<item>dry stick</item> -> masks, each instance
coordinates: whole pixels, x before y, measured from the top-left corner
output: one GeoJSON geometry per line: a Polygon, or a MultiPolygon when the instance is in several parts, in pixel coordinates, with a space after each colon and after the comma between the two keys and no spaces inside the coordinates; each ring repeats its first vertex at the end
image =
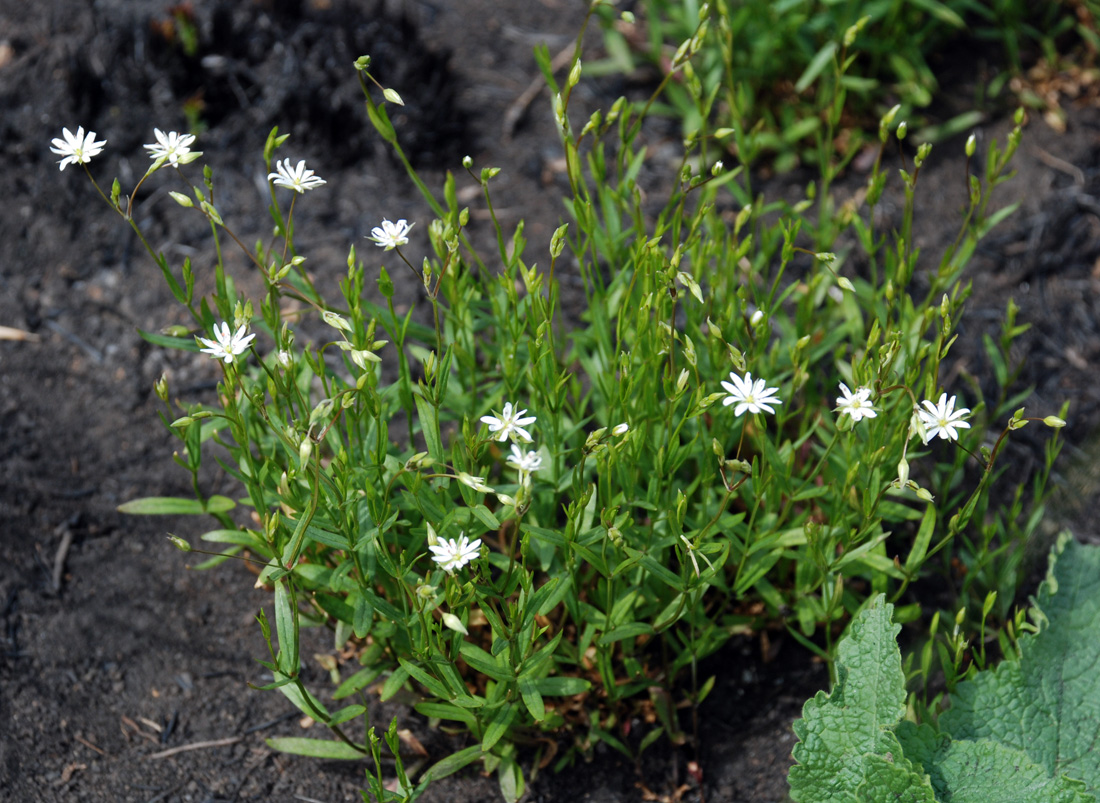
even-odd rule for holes
{"type": "Polygon", "coordinates": [[[105,751],[79,735],[74,735],[74,738],[83,745],[106,757],[108,755],[105,751]]]}
{"type": "Polygon", "coordinates": [[[159,759],[169,757],[176,754],[188,751],[215,747],[228,746],[241,741],[243,738],[238,736],[221,739],[193,743],[176,747],[148,755],[146,759],[159,759]]]}
{"type": "MultiPolygon", "coordinates": [[[[541,91],[546,82],[541,70],[527,88],[509,107],[504,114],[502,126],[502,135],[505,142],[510,141],[516,127],[530,105],[541,91]]],[[[551,63],[551,71],[555,72],[563,68],[572,60],[575,48],[575,43],[571,43],[554,57],[551,63]]]]}
{"type": "Polygon", "coordinates": [[[64,570],[64,565],[73,540],[73,534],[72,527],[66,525],[62,525],[62,536],[60,544],[55,555],[52,573],[52,587],[54,592],[58,592],[61,588],[64,570]]]}

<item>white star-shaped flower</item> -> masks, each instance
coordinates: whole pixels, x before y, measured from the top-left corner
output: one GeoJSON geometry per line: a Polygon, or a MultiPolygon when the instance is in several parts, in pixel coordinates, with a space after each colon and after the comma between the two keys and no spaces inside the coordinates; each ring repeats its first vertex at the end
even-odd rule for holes
{"type": "Polygon", "coordinates": [[[64,157],[59,163],[59,168],[62,172],[68,164],[85,164],[101,152],[107,141],[95,141],[96,132],[89,132],[86,136],[82,126],[77,129],[75,136],[67,127],[62,130],[64,139],[56,138],[52,139],[51,152],[64,157]]]}
{"type": "Polygon", "coordinates": [[[290,167],[290,159],[276,161],[276,172],[269,173],[268,179],[278,186],[283,186],[300,193],[316,188],[326,183],[323,179],[315,175],[313,170],[307,169],[305,161],[301,159],[295,167],[290,167]]]}
{"type": "Polygon", "coordinates": [[[459,539],[441,539],[437,543],[429,545],[429,549],[432,553],[432,560],[440,564],[442,568],[450,574],[460,569],[468,563],[478,557],[481,542],[480,538],[470,542],[464,534],[460,534],[459,539]]]}
{"type": "Polygon", "coordinates": [[[925,443],[937,436],[946,440],[958,440],[958,428],[970,428],[970,424],[962,419],[971,412],[969,408],[954,409],[956,396],[947,397],[947,393],[942,393],[935,405],[931,400],[924,400],[922,404],[924,409],[917,408],[917,413],[921,422],[925,428],[924,438],[925,443]]]}
{"type": "Polygon", "coordinates": [[[515,409],[509,401],[504,406],[501,417],[487,416],[480,417],[480,421],[488,425],[489,430],[496,440],[502,442],[511,439],[529,443],[532,439],[530,433],[524,428],[537,420],[535,416],[524,417],[527,409],[515,409]]]}
{"type": "Polygon", "coordinates": [[[721,385],[730,395],[723,399],[723,406],[729,406],[737,403],[734,412],[736,416],[741,416],[747,411],[753,414],[762,412],[774,414],[771,405],[782,404],[781,400],[774,398],[774,394],[778,392],[778,388],[767,388],[765,380],[761,379],[753,380],[751,373],[746,373],[743,379],[737,376],[734,372],[730,372],[731,382],[722,381],[721,385]]]}
{"type": "Polygon", "coordinates": [[[196,338],[201,344],[206,345],[200,351],[211,355],[217,359],[222,359],[226,363],[232,363],[236,356],[246,351],[256,334],[246,334],[247,326],[242,324],[235,333],[231,333],[228,323],[224,323],[214,325],[214,333],[216,340],[211,340],[201,337],[196,338]]]}
{"type": "Polygon", "coordinates": [[[837,409],[841,415],[849,415],[854,422],[858,422],[865,418],[877,418],[877,412],[870,401],[871,389],[866,387],[859,388],[853,393],[844,383],[840,383],[841,396],[837,398],[837,409]]]}
{"type": "Polygon", "coordinates": [[[528,451],[524,452],[516,443],[511,444],[511,454],[509,458],[506,462],[507,465],[518,470],[522,476],[526,476],[540,468],[542,463],[542,457],[537,451],[528,451]]]}
{"type": "Polygon", "coordinates": [[[190,134],[182,134],[173,131],[166,134],[155,127],[154,131],[157,142],[144,145],[153,160],[163,159],[176,168],[181,164],[186,164],[194,159],[185,158],[191,154],[190,145],[195,141],[195,136],[190,134]]]}
{"type": "Polygon", "coordinates": [[[373,228],[369,238],[377,245],[388,251],[408,243],[408,232],[414,224],[408,224],[404,218],[394,223],[385,218],[379,226],[373,228]]]}

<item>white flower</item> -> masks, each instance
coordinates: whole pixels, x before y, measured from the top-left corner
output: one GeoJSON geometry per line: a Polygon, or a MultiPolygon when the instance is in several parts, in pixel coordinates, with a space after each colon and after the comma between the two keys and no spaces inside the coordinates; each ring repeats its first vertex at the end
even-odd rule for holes
{"type": "Polygon", "coordinates": [[[511,446],[511,457],[506,462],[507,465],[518,470],[523,475],[529,474],[539,469],[542,463],[542,458],[537,451],[528,451],[525,453],[514,442],[511,446]]]}
{"type": "Polygon", "coordinates": [[[923,409],[917,408],[917,413],[921,422],[926,429],[923,438],[925,443],[937,436],[946,440],[958,440],[957,428],[970,428],[970,424],[962,419],[970,412],[969,408],[954,409],[956,396],[947,397],[947,393],[942,393],[937,403],[927,400],[922,401],[923,409]]]}
{"type": "Polygon", "coordinates": [[[494,435],[496,440],[502,442],[507,440],[511,437],[524,442],[528,442],[532,440],[530,433],[524,428],[537,420],[535,416],[523,417],[527,410],[515,409],[510,401],[504,405],[501,417],[487,416],[480,417],[480,421],[488,425],[490,433],[494,435]]]}
{"type": "Polygon", "coordinates": [[[766,388],[766,381],[762,379],[753,380],[751,373],[746,373],[743,379],[737,376],[734,372],[730,372],[731,382],[722,381],[721,385],[730,395],[723,400],[723,406],[738,404],[734,411],[736,416],[741,416],[747,411],[753,414],[764,412],[771,414],[775,413],[771,405],[781,404],[782,401],[773,397],[779,388],[766,388]]]}
{"type": "Polygon", "coordinates": [[[484,479],[478,476],[473,476],[465,472],[459,471],[457,474],[457,479],[464,484],[478,492],[485,493],[490,493],[495,492],[493,488],[485,484],[484,479]]]}
{"type": "Polygon", "coordinates": [[[300,193],[316,188],[326,183],[323,179],[315,175],[313,170],[306,169],[304,160],[299,161],[296,167],[290,167],[290,160],[277,160],[276,167],[277,171],[269,174],[268,179],[273,181],[275,185],[283,186],[300,193]]]}
{"type": "Polygon", "coordinates": [[[173,131],[166,134],[159,129],[154,128],[154,133],[158,142],[144,145],[153,160],[164,159],[174,167],[180,164],[186,164],[191,159],[185,159],[190,153],[190,145],[195,141],[195,136],[190,134],[180,134],[173,131]]]}
{"type": "Polygon", "coordinates": [[[481,544],[480,538],[470,542],[464,534],[460,534],[459,540],[446,539],[429,546],[429,550],[433,553],[432,560],[440,564],[443,569],[451,574],[460,569],[471,561],[477,558],[481,544]]]}
{"type": "Polygon", "coordinates": [[[877,413],[870,401],[871,388],[864,387],[859,388],[853,393],[844,383],[839,383],[842,395],[837,398],[837,409],[841,415],[848,414],[854,422],[858,422],[865,418],[877,418],[877,413]]]}
{"type": "Polygon", "coordinates": [[[388,251],[408,243],[408,233],[413,224],[408,224],[403,218],[395,223],[385,218],[380,225],[372,229],[370,238],[377,245],[388,251]]]}
{"type": "Polygon", "coordinates": [[[246,335],[247,326],[243,325],[231,335],[228,322],[214,325],[215,341],[201,337],[197,337],[198,342],[208,347],[199,351],[210,354],[215,358],[224,360],[227,364],[233,362],[235,357],[248,349],[249,345],[256,335],[252,334],[246,335]]]}
{"type": "Polygon", "coordinates": [[[63,129],[64,140],[55,137],[52,141],[51,152],[64,157],[59,163],[62,172],[68,164],[84,164],[101,152],[107,141],[95,141],[96,132],[90,132],[86,135],[81,125],[74,136],[67,128],[63,129]]]}

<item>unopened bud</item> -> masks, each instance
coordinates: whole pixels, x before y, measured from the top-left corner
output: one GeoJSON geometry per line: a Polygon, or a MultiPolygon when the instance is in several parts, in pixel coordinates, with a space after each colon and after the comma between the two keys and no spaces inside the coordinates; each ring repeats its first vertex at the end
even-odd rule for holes
{"type": "Polygon", "coordinates": [[[724,168],[724,164],[722,160],[719,160],[712,166],[711,171],[711,175],[715,177],[719,176],[722,172],[724,168]]]}
{"type": "Polygon", "coordinates": [[[932,494],[927,490],[922,487],[921,488],[917,488],[915,492],[917,497],[924,501],[930,503],[934,502],[934,498],[932,494]]]}
{"type": "Polygon", "coordinates": [[[174,191],[170,191],[169,194],[179,205],[186,208],[190,208],[194,206],[194,204],[190,197],[182,193],[174,191]]]}
{"type": "Polygon", "coordinates": [[[1051,415],[1044,418],[1043,422],[1046,426],[1054,428],[1061,428],[1066,426],[1066,421],[1057,416],[1051,415]]]}
{"type": "Polygon", "coordinates": [[[160,400],[166,402],[168,401],[168,383],[166,374],[162,373],[161,377],[155,382],[154,389],[155,393],[160,400]]]}
{"type": "Polygon", "coordinates": [[[581,76],[582,68],[581,60],[578,58],[576,62],[571,69],[567,81],[568,86],[571,87],[575,86],[579,81],[581,76]]]}
{"type": "Polygon", "coordinates": [[[907,121],[902,121],[898,126],[896,131],[896,135],[899,140],[905,140],[907,133],[907,121]]]}
{"type": "Polygon", "coordinates": [[[468,630],[457,616],[449,612],[442,614],[442,621],[447,628],[464,635],[468,635],[468,630]]]}
{"type": "Polygon", "coordinates": [[[758,309],[751,315],[749,323],[750,327],[754,328],[763,320],[764,316],[763,311],[758,309]]]}
{"type": "Polygon", "coordinates": [[[299,456],[301,465],[305,466],[309,461],[312,450],[312,441],[308,438],[304,438],[299,448],[299,456]]]}
{"type": "Polygon", "coordinates": [[[975,134],[970,134],[966,141],[965,150],[967,158],[972,158],[976,150],[976,138],[975,134]]]}
{"type": "Polygon", "coordinates": [[[903,487],[907,485],[909,478],[909,464],[905,457],[902,457],[898,465],[898,481],[899,487],[903,487]]]}
{"type": "Polygon", "coordinates": [[[624,422],[615,426],[612,430],[612,434],[616,436],[621,436],[625,434],[629,431],[629,424],[624,422]]]}
{"type": "Polygon", "coordinates": [[[383,90],[383,97],[390,102],[400,106],[404,106],[404,102],[398,92],[390,87],[383,90]]]}
{"type": "Polygon", "coordinates": [[[855,293],[855,289],[853,285],[850,280],[842,276],[837,278],[837,285],[843,290],[855,293]]]}
{"type": "Polygon", "coordinates": [[[169,534],[167,537],[173,545],[177,547],[180,551],[187,552],[191,552],[192,548],[189,542],[177,536],[169,534]]]}

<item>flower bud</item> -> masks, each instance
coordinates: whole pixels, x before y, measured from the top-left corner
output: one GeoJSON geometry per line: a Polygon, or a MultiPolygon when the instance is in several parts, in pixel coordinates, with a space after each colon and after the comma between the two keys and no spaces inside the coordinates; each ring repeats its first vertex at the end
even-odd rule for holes
{"type": "Polygon", "coordinates": [[[967,158],[972,158],[976,150],[976,138],[975,134],[971,134],[966,141],[965,147],[965,151],[967,158]]]}
{"type": "Polygon", "coordinates": [[[690,378],[690,374],[689,370],[685,368],[686,369],[682,369],[677,379],[676,388],[677,394],[683,393],[690,378]]]}
{"type": "Polygon", "coordinates": [[[404,103],[401,97],[397,91],[391,88],[387,88],[383,90],[383,97],[390,102],[400,106],[404,106],[404,103]]]}
{"type": "Polygon", "coordinates": [[[434,528],[430,522],[426,523],[427,533],[427,546],[434,546],[439,543],[437,534],[434,528]]]}
{"type": "Polygon", "coordinates": [[[462,158],[462,166],[468,170],[472,168],[473,163],[472,156],[467,155],[462,158]]]}
{"type": "Polygon", "coordinates": [[[177,536],[169,534],[167,537],[173,545],[177,547],[180,551],[187,552],[191,552],[192,548],[189,542],[177,536]]]}
{"type": "Polygon", "coordinates": [[[905,139],[907,134],[907,121],[902,121],[898,126],[896,131],[896,135],[899,141],[905,139]]]}
{"type": "Polygon", "coordinates": [[[567,81],[567,85],[571,87],[575,86],[580,80],[582,69],[581,59],[579,57],[571,69],[567,81]]]}
{"type": "Polygon", "coordinates": [[[459,618],[450,612],[442,614],[442,620],[444,625],[448,628],[464,635],[468,635],[468,631],[459,618]]]}
{"type": "Polygon", "coordinates": [[[166,374],[162,373],[161,377],[155,382],[154,389],[155,393],[160,400],[166,402],[168,401],[168,383],[166,374]]]}
{"type": "Polygon", "coordinates": [[[1043,423],[1047,426],[1053,428],[1061,428],[1066,425],[1066,421],[1057,416],[1051,415],[1043,418],[1043,423]]]}
{"type": "Polygon", "coordinates": [[[170,191],[169,194],[180,206],[187,208],[192,208],[194,205],[192,200],[186,195],[182,193],[174,191],[170,191]]]}
{"type": "Polygon", "coordinates": [[[308,438],[304,438],[299,448],[299,457],[301,465],[304,466],[309,462],[312,450],[312,441],[308,438]]]}
{"type": "Polygon", "coordinates": [[[855,293],[855,289],[850,280],[842,276],[837,278],[837,285],[843,290],[855,293]]]}
{"type": "Polygon", "coordinates": [[[915,493],[917,497],[926,502],[930,503],[934,502],[934,497],[930,492],[923,488],[918,488],[915,493]]]}
{"type": "Polygon", "coordinates": [[[763,311],[758,309],[752,315],[749,322],[750,327],[754,328],[764,319],[764,315],[763,311]]]}
{"type": "Polygon", "coordinates": [[[612,434],[616,436],[621,436],[627,433],[630,429],[629,424],[624,422],[615,426],[612,430],[612,434]]]}
{"type": "Polygon", "coordinates": [[[711,175],[715,177],[719,176],[722,172],[724,168],[724,164],[722,160],[718,160],[711,168],[711,175]]]}
{"type": "Polygon", "coordinates": [[[898,465],[898,483],[899,487],[903,487],[908,483],[909,477],[909,463],[903,455],[898,465]]]}

